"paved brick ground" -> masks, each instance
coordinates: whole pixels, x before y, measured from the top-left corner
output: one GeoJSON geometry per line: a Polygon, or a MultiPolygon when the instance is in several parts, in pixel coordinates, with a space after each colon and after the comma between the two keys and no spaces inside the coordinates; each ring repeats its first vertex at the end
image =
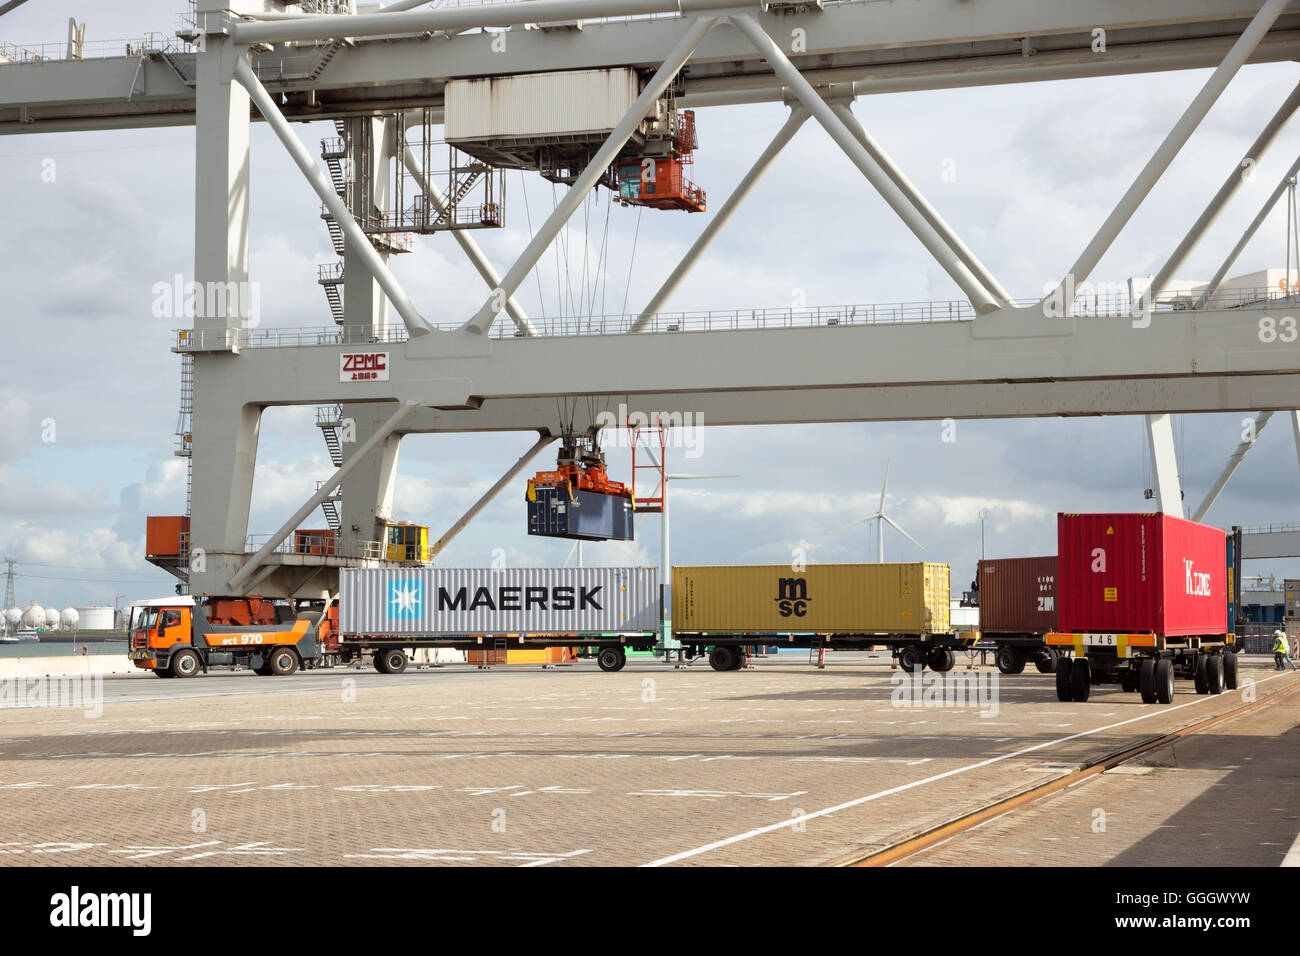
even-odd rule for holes
{"type": "Polygon", "coordinates": [[[1063,865],[1105,866],[1279,866],[1300,832],[1300,695],[1294,694],[1272,706],[1257,709],[1147,754],[1079,786],[1030,805],[905,861],[904,865],[938,866],[1063,865]]]}
{"type": "MultiPolygon", "coordinates": [[[[205,680],[113,684],[98,719],[67,709],[0,710],[0,861],[9,865],[159,863],[349,864],[385,863],[636,864],[664,861],[701,865],[818,864],[883,845],[1133,742],[1238,704],[1238,695],[1202,699],[1181,685],[1176,707],[1143,706],[1135,695],[1103,689],[1086,706],[1057,703],[1050,678],[1032,673],[1000,680],[996,715],[971,707],[894,706],[888,661],[836,655],[831,669],[819,672],[783,655],[744,672],[721,673],[636,662],[614,675],[590,667],[518,673],[442,670],[386,682],[345,671],[283,679],[270,694],[268,679],[224,677],[223,696],[139,699],[143,694],[196,694],[205,680]],[[1135,722],[1069,741],[1059,739],[1137,718],[1135,722]],[[795,827],[789,821],[804,813],[819,814],[795,827]]],[[[1260,739],[1237,736],[1229,749],[1240,764],[1260,739]]],[[[1300,679],[1289,675],[1257,686],[1262,694],[1300,679]]],[[[1243,673],[1261,679],[1273,676],[1262,662],[1243,673]]]]}

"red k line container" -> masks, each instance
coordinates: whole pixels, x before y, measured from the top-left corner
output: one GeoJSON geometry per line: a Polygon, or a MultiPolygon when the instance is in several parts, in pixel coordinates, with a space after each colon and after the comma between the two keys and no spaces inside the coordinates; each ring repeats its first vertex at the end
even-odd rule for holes
{"type": "Polygon", "coordinates": [[[1056,591],[1057,557],[1053,556],[993,559],[980,559],[977,574],[981,634],[1023,634],[1046,633],[1057,629],[1056,591]]]}
{"type": "Polygon", "coordinates": [[[1134,632],[1176,637],[1227,633],[1227,591],[1226,536],[1223,530],[1164,514],[1063,514],[1058,514],[1058,563],[1057,586],[1058,626],[1062,632],[1109,633],[1134,632]]]}

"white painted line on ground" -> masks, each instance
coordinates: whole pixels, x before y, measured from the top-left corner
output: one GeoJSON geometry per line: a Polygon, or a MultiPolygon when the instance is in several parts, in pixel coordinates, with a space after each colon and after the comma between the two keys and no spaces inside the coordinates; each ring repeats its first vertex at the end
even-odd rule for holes
{"type": "MultiPolygon", "coordinates": [[[[1220,698],[1216,695],[1207,695],[1179,705],[1162,707],[1137,717],[1073,734],[1011,752],[858,798],[830,807],[761,827],[699,847],[658,859],[641,865],[645,867],[657,867],[670,864],[766,834],[910,790],[935,782],[995,764],[1046,748],[1128,725],[1220,698]]],[[[1255,686],[1285,675],[1278,674],[1271,677],[1255,680],[1255,686]]]]}
{"type": "Polygon", "coordinates": [[[1282,867],[1295,867],[1300,868],[1300,833],[1296,838],[1281,864],[1282,867]]]}

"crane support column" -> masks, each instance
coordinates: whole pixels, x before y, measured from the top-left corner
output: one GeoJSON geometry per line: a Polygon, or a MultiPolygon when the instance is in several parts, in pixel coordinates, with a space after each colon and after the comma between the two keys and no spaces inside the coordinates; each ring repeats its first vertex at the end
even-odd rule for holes
{"type": "Polygon", "coordinates": [[[200,305],[193,320],[195,329],[233,330],[226,338],[227,346],[237,341],[233,331],[247,325],[249,262],[250,110],[248,94],[232,79],[236,62],[243,60],[245,51],[218,37],[209,37],[206,49],[196,56],[195,119],[195,212],[195,254],[194,279],[199,290],[222,290],[222,295],[203,295],[201,302],[221,302],[220,315],[211,315],[200,305]],[[234,315],[231,309],[231,290],[236,290],[234,315]]]}
{"type": "Polygon", "coordinates": [[[777,134],[736,187],[668,277],[644,308],[641,314],[632,324],[629,331],[638,333],[651,323],[664,304],[676,291],[680,284],[731,219],[776,158],[806,121],[809,115],[805,108],[795,107],[777,134]]]}
{"type": "Polygon", "coordinates": [[[715,23],[715,18],[706,16],[694,19],[635,102],[564,196],[483,306],[462,328],[475,334],[487,334],[506,299],[514,293],[562,228],[595,186],[659,98],[715,23]]]}
{"type": "Polygon", "coordinates": [[[997,311],[1001,306],[929,223],[924,219],[899,188],[845,125],[834,110],[802,75],[752,16],[743,14],[731,17],[731,21],[750,41],[782,81],[817,120],[960,288],[980,315],[997,311]]]}
{"type": "Polygon", "coordinates": [[[1086,280],[1103,256],[1241,67],[1246,62],[1291,0],[1266,0],[1259,11],[1169,133],[1103,224],[1057,289],[1044,298],[1044,303],[1057,297],[1069,307],[1068,292],[1086,280]]]}
{"type": "Polygon", "coordinates": [[[1156,493],[1159,509],[1165,513],[1182,518],[1184,513],[1171,418],[1169,414],[1146,415],[1146,421],[1156,493]]]}
{"type": "MultiPolygon", "coordinates": [[[[402,438],[401,434],[390,434],[342,481],[342,501],[340,511],[340,535],[350,539],[373,540],[379,533],[379,524],[392,519],[398,461],[402,438]]],[[[390,413],[391,404],[379,402],[342,404],[345,422],[350,421],[353,428],[352,437],[356,443],[363,444],[383,426],[390,413]]],[[[347,437],[346,428],[340,439],[347,437]]]]}

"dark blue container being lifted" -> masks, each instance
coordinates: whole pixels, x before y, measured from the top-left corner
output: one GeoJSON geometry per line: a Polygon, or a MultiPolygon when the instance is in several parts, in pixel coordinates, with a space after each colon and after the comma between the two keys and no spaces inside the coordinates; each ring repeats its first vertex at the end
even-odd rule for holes
{"type": "Polygon", "coordinates": [[[589,540],[633,540],[633,516],[632,503],[629,497],[579,490],[571,495],[566,484],[555,487],[537,486],[534,500],[528,502],[528,534],[533,535],[589,540]]]}

